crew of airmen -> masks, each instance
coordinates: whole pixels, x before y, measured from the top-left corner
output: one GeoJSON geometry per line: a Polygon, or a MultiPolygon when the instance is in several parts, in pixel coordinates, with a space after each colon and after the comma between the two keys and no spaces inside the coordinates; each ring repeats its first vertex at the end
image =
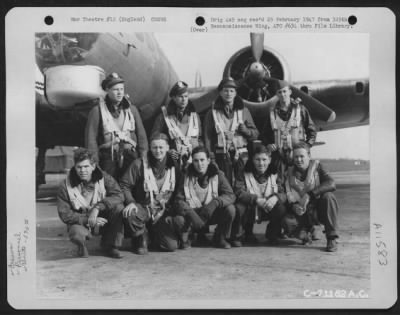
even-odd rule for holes
{"type": "Polygon", "coordinates": [[[122,259],[120,249],[124,238],[131,238],[131,251],[142,256],[150,250],[171,251],[198,246],[213,246],[226,249],[260,242],[253,231],[254,225],[268,220],[265,236],[270,245],[277,245],[282,238],[294,237],[309,245],[315,237],[315,226],[322,224],[327,241],[326,252],[337,252],[338,225],[337,221],[338,205],[334,194],[335,182],[320,162],[311,158],[310,150],[316,139],[316,130],[310,115],[299,99],[292,99],[290,84],[285,81],[277,81],[275,91],[278,101],[270,110],[261,134],[257,129],[250,112],[237,92],[237,85],[232,78],[224,78],[218,86],[219,95],[204,118],[203,125],[194,105],[190,100],[188,85],[180,80],[170,90],[170,102],[162,108],[151,131],[149,142],[138,110],[125,95],[125,81],[115,72],[103,79],[102,85],[105,95],[89,113],[85,134],[85,147],[74,151],[74,165],[58,191],[58,212],[61,219],[67,225],[71,241],[78,245],[78,257],[88,257],[87,241],[94,235],[101,235],[101,246],[107,256],[122,259]],[[212,225],[216,225],[212,239],[207,236],[212,225]]]}

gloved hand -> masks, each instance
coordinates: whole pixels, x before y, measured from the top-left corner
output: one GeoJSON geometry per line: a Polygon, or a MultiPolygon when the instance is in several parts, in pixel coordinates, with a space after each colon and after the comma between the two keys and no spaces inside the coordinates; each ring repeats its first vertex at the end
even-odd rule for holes
{"type": "Polygon", "coordinates": [[[294,203],[292,206],[293,211],[299,216],[302,216],[305,212],[307,210],[298,203],[294,203]]]}
{"type": "Polygon", "coordinates": [[[168,152],[168,153],[175,162],[179,160],[180,156],[180,155],[177,150],[173,149],[170,149],[168,152]]]}
{"type": "Polygon", "coordinates": [[[205,226],[205,223],[193,209],[189,209],[191,210],[187,211],[186,215],[191,223],[194,230],[195,231],[197,231],[201,229],[205,226]]]}
{"type": "Polygon", "coordinates": [[[218,164],[216,164],[215,153],[214,152],[210,152],[209,154],[210,160],[210,162],[216,165],[218,164]]]}
{"type": "Polygon", "coordinates": [[[251,131],[249,130],[245,124],[241,123],[238,127],[238,130],[243,136],[248,137],[251,135],[251,131]]]}
{"type": "Polygon", "coordinates": [[[287,194],[287,199],[289,203],[294,203],[296,202],[296,198],[295,194],[291,191],[288,191],[287,194]]]}
{"type": "Polygon", "coordinates": [[[272,153],[273,152],[277,150],[277,146],[274,144],[269,144],[267,145],[268,151],[269,149],[272,153]]]}
{"type": "Polygon", "coordinates": [[[266,200],[266,202],[264,208],[265,209],[267,213],[271,211],[275,206],[278,201],[278,197],[277,196],[273,196],[266,200]]]}
{"type": "Polygon", "coordinates": [[[308,193],[310,200],[310,201],[314,200],[318,199],[317,198],[314,192],[313,191],[309,191],[308,193]]]}

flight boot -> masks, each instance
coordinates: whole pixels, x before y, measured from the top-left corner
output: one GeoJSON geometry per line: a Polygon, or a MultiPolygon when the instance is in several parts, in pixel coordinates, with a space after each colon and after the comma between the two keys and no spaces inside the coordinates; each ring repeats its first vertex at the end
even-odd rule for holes
{"type": "Polygon", "coordinates": [[[231,244],[227,241],[223,235],[218,232],[215,232],[213,238],[213,243],[216,248],[226,249],[230,249],[231,248],[231,244]]]}
{"type": "Polygon", "coordinates": [[[256,245],[259,244],[259,241],[253,232],[246,232],[244,236],[244,243],[252,245],[256,245]]]}
{"type": "Polygon", "coordinates": [[[320,239],[319,237],[316,229],[314,225],[311,230],[311,238],[314,242],[314,240],[318,240],[320,239]]]}
{"type": "Polygon", "coordinates": [[[230,243],[232,247],[238,247],[236,248],[241,247],[243,246],[241,241],[238,239],[234,239],[236,240],[230,240],[229,243],[230,243]]]}
{"type": "Polygon", "coordinates": [[[338,248],[337,242],[335,237],[331,237],[333,238],[328,238],[327,241],[326,251],[329,252],[335,252],[339,249],[338,248]]]}
{"type": "Polygon", "coordinates": [[[86,243],[81,243],[83,244],[78,244],[78,257],[87,258],[89,257],[88,249],[87,248],[85,244],[86,243]]]}
{"type": "Polygon", "coordinates": [[[120,259],[123,258],[122,254],[120,252],[117,248],[113,247],[109,247],[105,252],[106,252],[106,255],[112,258],[120,259]]]}
{"type": "Polygon", "coordinates": [[[310,232],[309,234],[306,230],[301,229],[303,230],[300,230],[298,237],[302,242],[303,245],[308,245],[312,243],[312,240],[310,236],[310,232]]]}
{"type": "Polygon", "coordinates": [[[88,258],[89,256],[88,250],[86,246],[85,241],[82,241],[84,240],[73,238],[75,239],[71,239],[72,242],[77,245],[77,257],[88,258]]]}
{"type": "Polygon", "coordinates": [[[144,255],[148,253],[147,231],[146,231],[142,234],[136,237],[132,237],[131,243],[133,252],[139,255],[144,255]]]}
{"type": "Polygon", "coordinates": [[[272,234],[268,228],[267,226],[267,229],[265,233],[265,237],[268,241],[269,244],[273,246],[275,246],[279,244],[279,242],[278,237],[272,234]]]}
{"type": "Polygon", "coordinates": [[[191,242],[189,238],[189,232],[182,232],[180,236],[179,243],[179,248],[185,250],[190,248],[191,246],[191,242]]]}

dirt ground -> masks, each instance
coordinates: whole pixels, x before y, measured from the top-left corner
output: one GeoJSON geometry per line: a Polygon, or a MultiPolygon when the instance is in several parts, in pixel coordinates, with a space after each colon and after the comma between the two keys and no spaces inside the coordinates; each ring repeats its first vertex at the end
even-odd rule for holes
{"type": "MultiPolygon", "coordinates": [[[[91,256],[87,258],[75,258],[77,248],[68,240],[65,225],[58,219],[55,198],[40,198],[37,202],[37,296],[41,298],[74,299],[84,301],[88,299],[98,299],[163,300],[167,301],[188,300],[259,300],[293,298],[303,298],[306,290],[352,290],[356,292],[363,290],[367,295],[370,289],[370,249],[369,230],[370,188],[368,179],[364,176],[362,180],[351,183],[347,180],[339,184],[336,193],[340,205],[339,222],[340,229],[339,250],[335,253],[324,252],[326,241],[322,233],[322,225],[318,230],[321,239],[307,246],[302,245],[295,239],[282,240],[278,246],[269,246],[264,237],[266,222],[255,226],[255,233],[261,242],[258,246],[235,248],[228,250],[212,248],[193,248],[172,253],[151,252],[144,256],[134,255],[129,249],[129,240],[124,243],[123,254],[125,258],[118,260],[104,257],[99,249],[99,238],[92,239],[88,246],[91,256]]],[[[38,197],[54,196],[56,186],[54,182],[43,186],[38,197]]],[[[343,177],[350,178],[350,173],[343,177]]]]}

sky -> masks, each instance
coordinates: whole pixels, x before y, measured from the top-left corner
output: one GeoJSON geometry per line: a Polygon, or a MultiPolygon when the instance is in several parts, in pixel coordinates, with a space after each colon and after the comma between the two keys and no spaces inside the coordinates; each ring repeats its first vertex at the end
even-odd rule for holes
{"type": "MultiPolygon", "coordinates": [[[[285,59],[290,71],[292,82],[312,80],[369,78],[369,39],[367,34],[307,33],[266,33],[264,37],[264,46],[270,47],[285,59]]],[[[209,33],[205,34],[193,33],[156,33],[155,35],[159,43],[181,80],[187,82],[190,86],[194,86],[196,70],[200,72],[203,86],[216,86],[221,79],[224,68],[230,57],[240,49],[250,45],[250,33],[237,33],[233,34],[219,33],[209,33]]],[[[326,144],[312,148],[312,155],[317,158],[346,158],[369,159],[369,126],[364,126],[330,131],[318,132],[317,141],[327,142],[326,144]]]]}

